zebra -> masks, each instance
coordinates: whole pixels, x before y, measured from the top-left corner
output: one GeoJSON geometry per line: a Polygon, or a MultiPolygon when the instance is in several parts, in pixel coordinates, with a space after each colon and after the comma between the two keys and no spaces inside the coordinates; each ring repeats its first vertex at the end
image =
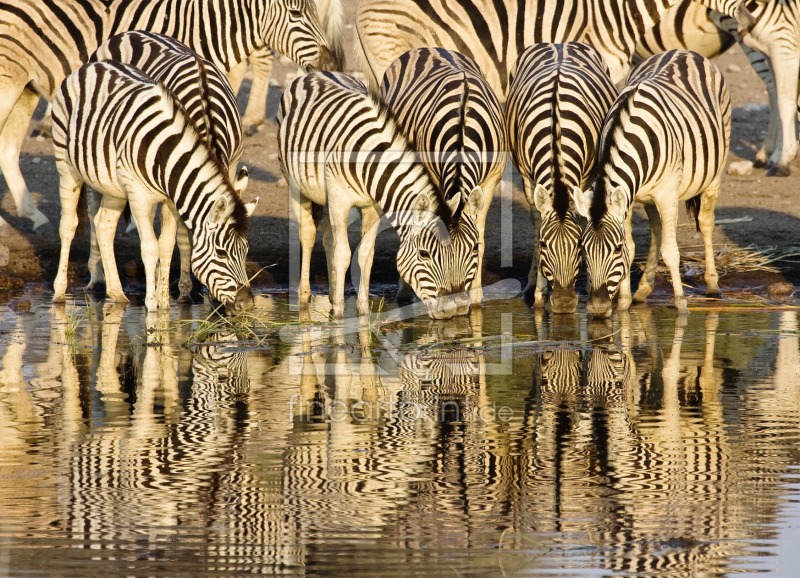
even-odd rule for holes
{"type": "Polygon", "coordinates": [[[535,307],[544,307],[548,281],[552,286],[551,308],[554,313],[569,313],[575,310],[577,303],[575,284],[581,265],[579,242],[582,227],[571,199],[572,189],[585,187],[590,183],[595,167],[595,153],[601,126],[617,92],[610,78],[608,69],[598,51],[587,44],[569,42],[562,44],[537,44],[527,48],[518,58],[511,75],[508,99],[506,103],[506,120],[512,157],[521,174],[534,225],[539,221],[538,240],[534,238],[532,263],[524,296],[530,302],[532,296],[535,307]]]}
{"type": "Polygon", "coordinates": [[[19,168],[19,153],[39,97],[51,99],[66,76],[79,67],[105,39],[128,30],[143,29],[174,37],[223,70],[229,70],[259,48],[267,44],[307,69],[335,69],[339,67],[329,43],[321,31],[314,2],[310,0],[80,0],[8,0],[0,5],[0,96],[0,170],[14,199],[18,214],[31,220],[35,232],[49,223],[47,217],[36,208],[19,168]]]}
{"type": "MultiPolygon", "coordinates": [[[[525,47],[538,42],[562,42],[574,40],[586,42],[599,50],[610,69],[612,81],[621,82],[630,66],[630,60],[639,39],[654,26],[661,14],[678,0],[566,0],[559,2],[544,0],[473,0],[453,6],[444,0],[401,0],[389,4],[383,0],[361,0],[356,14],[357,44],[356,48],[370,86],[377,91],[379,79],[391,63],[406,50],[424,46],[437,46],[459,51],[475,60],[502,103],[507,99],[509,69],[525,47]]],[[[740,33],[746,36],[755,21],[742,0],[696,0],[702,4],[721,13],[735,17],[740,33]]]]}
{"type": "MultiPolygon", "coordinates": [[[[272,49],[268,47],[257,49],[247,60],[240,63],[230,71],[228,76],[234,89],[234,94],[238,93],[248,67],[252,72],[252,80],[242,121],[246,135],[254,135],[265,120],[265,106],[269,89],[269,82],[274,57],[272,49]]],[[[344,30],[345,20],[342,0],[315,0],[316,6],[319,18],[327,38],[331,44],[331,48],[335,61],[343,66],[345,61],[344,36],[344,30]]]]}
{"type": "Polygon", "coordinates": [[[478,221],[479,241],[477,273],[472,286],[472,301],[478,303],[482,300],[481,275],[484,249],[483,240],[486,216],[495,190],[504,174],[507,156],[507,138],[502,107],[474,61],[454,51],[438,48],[420,48],[406,52],[393,62],[383,76],[380,97],[412,146],[417,150],[439,191],[457,214],[462,203],[467,201],[474,190],[480,189],[484,202],[478,221]]]}
{"type": "MultiPolygon", "coordinates": [[[[113,37],[98,48],[90,58],[90,62],[113,60],[131,65],[169,89],[181,104],[199,135],[206,142],[229,172],[236,191],[241,195],[247,184],[248,172],[245,166],[237,174],[236,169],[242,153],[242,124],[233,92],[223,73],[213,64],[202,58],[178,41],[160,34],[143,31],[130,31],[113,37]]],[[[191,302],[192,282],[190,276],[190,241],[188,229],[179,221],[177,239],[181,257],[180,297],[179,302],[191,302]]],[[[104,281],[100,252],[95,235],[92,233],[89,263],[90,279],[89,290],[104,281]]],[[[90,204],[90,216],[98,210],[96,202],[90,204]]],[[[161,219],[172,219],[172,213],[164,210],[161,219]]],[[[116,279],[112,284],[116,287],[121,283],[116,279]]],[[[99,218],[102,222],[106,217],[101,214],[99,218]]]]}
{"type": "Polygon", "coordinates": [[[645,272],[633,299],[642,303],[652,291],[660,249],[671,275],[676,306],[682,315],[688,312],[679,271],[679,254],[676,237],[678,204],[684,200],[703,236],[706,259],[706,295],[720,297],[713,252],[714,209],[730,141],[731,100],[724,79],[715,65],[701,55],[688,51],[673,50],[647,59],[634,69],[604,122],[598,153],[599,176],[591,190],[573,192],[577,211],[589,220],[581,237],[591,288],[588,310],[593,316],[606,317],[611,315],[613,298],[619,293],[618,309],[626,310],[630,304],[630,266],[634,251],[631,228],[632,202],[637,200],[643,203],[650,221],[651,241],[645,272]]]}
{"type": "Polygon", "coordinates": [[[299,227],[302,258],[298,299],[301,304],[307,303],[310,296],[309,272],[311,250],[316,236],[315,206],[328,205],[329,223],[324,239],[328,263],[330,294],[335,317],[342,318],[344,310],[344,276],[350,256],[346,225],[349,211],[355,206],[362,210],[362,242],[357,253],[361,274],[358,298],[358,312],[363,315],[369,312],[368,292],[375,237],[378,233],[379,211],[385,214],[401,238],[396,263],[400,274],[426,305],[429,315],[436,318],[445,318],[466,313],[470,306],[469,296],[462,293],[469,290],[476,274],[478,233],[476,221],[483,205],[483,195],[479,189],[471,192],[457,221],[449,206],[439,199],[432,179],[411,149],[384,106],[370,95],[363,84],[348,75],[333,73],[313,73],[295,80],[283,95],[278,114],[278,145],[282,171],[290,188],[292,209],[299,227]]]}
{"type": "Polygon", "coordinates": [[[778,0],[770,2],[749,2],[748,7],[755,21],[748,35],[740,39],[735,21],[729,17],[706,9],[693,1],[683,0],[667,12],[657,26],[646,35],[637,47],[637,55],[645,57],[674,48],[694,50],[712,59],[740,40],[740,45],[748,58],[753,69],[766,85],[770,101],[770,115],[767,138],[756,154],[756,167],[768,167],[767,176],[787,176],[791,173],[788,164],[796,156],[798,136],[796,130],[800,68],[800,2],[796,0],[778,0]]]}
{"type": "MultiPolygon", "coordinates": [[[[168,274],[175,236],[175,221],[180,219],[192,233],[192,270],[211,293],[232,314],[250,306],[253,300],[245,268],[248,247],[247,224],[256,203],[243,204],[228,177],[227,169],[198,135],[186,113],[168,90],[131,66],[113,61],[87,63],[68,77],[55,97],[53,107],[53,138],[56,162],[60,178],[61,222],[59,228],[61,243],[60,261],[54,285],[54,302],[64,302],[70,248],[78,220],[77,211],[82,189],[88,185],[103,193],[101,206],[108,218],[95,224],[103,265],[109,281],[119,280],[111,248],[119,214],[127,200],[139,228],[147,285],[145,304],[149,311],[169,307],[168,274]],[[156,205],[162,203],[173,213],[172,228],[163,225],[157,240],[152,226],[156,205]]],[[[122,288],[108,283],[107,294],[116,302],[126,301],[122,288]]]]}

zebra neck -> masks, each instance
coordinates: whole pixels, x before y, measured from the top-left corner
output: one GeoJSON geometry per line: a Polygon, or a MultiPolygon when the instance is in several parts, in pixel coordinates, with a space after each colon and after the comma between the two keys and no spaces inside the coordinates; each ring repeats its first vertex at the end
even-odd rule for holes
{"type": "Polygon", "coordinates": [[[191,231],[195,231],[202,227],[203,223],[209,219],[212,208],[217,200],[221,197],[233,194],[222,177],[219,175],[206,181],[207,185],[198,187],[185,187],[171,197],[183,222],[191,231]]]}

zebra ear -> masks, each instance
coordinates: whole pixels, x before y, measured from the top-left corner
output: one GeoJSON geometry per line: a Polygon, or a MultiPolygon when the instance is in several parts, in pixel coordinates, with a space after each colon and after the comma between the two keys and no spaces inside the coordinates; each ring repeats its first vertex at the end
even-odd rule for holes
{"type": "Polygon", "coordinates": [[[617,187],[611,193],[607,201],[608,212],[613,216],[622,221],[624,220],[629,209],[627,197],[621,188],[617,187]]]}
{"type": "Polygon", "coordinates": [[[248,183],[248,170],[246,166],[242,166],[238,174],[236,179],[233,183],[234,190],[240,197],[246,188],[248,183]]]}
{"type": "Polygon", "coordinates": [[[252,216],[260,198],[256,197],[253,201],[250,202],[245,204],[245,208],[248,218],[252,216]]]}
{"type": "Polygon", "coordinates": [[[534,190],[534,203],[538,211],[543,214],[552,211],[553,205],[553,200],[552,196],[543,185],[537,184],[534,190]]]}
{"type": "Polygon", "coordinates": [[[227,197],[221,195],[215,202],[210,212],[209,219],[210,224],[215,227],[226,217],[229,212],[229,203],[227,197]]]}
{"type": "Polygon", "coordinates": [[[430,213],[431,201],[427,195],[423,193],[417,195],[417,197],[414,202],[412,223],[416,226],[423,226],[427,221],[430,213]]]}
{"type": "Polygon", "coordinates": [[[484,205],[484,194],[482,188],[479,186],[475,186],[470,193],[465,203],[466,214],[474,218],[478,216],[482,210],[484,205]]]}
{"type": "Polygon", "coordinates": [[[572,195],[576,210],[583,217],[588,219],[590,216],[590,211],[592,196],[592,190],[590,189],[583,191],[578,187],[574,186],[572,191],[572,195]]]}

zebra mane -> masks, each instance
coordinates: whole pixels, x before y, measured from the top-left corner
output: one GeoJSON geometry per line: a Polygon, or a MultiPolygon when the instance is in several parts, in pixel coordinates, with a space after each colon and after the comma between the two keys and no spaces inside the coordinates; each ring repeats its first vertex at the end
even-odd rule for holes
{"type": "MultiPolygon", "coordinates": [[[[553,161],[552,165],[553,197],[553,207],[558,217],[559,221],[563,222],[566,217],[569,208],[570,194],[564,181],[563,160],[560,143],[561,139],[560,111],[559,104],[559,74],[557,70],[554,79],[554,85],[552,93],[552,106],[550,107],[552,117],[553,137],[551,140],[551,153],[553,161]]],[[[564,47],[558,47],[559,53],[564,47]]]]}
{"type": "Polygon", "coordinates": [[[461,81],[463,88],[459,102],[459,126],[460,128],[455,146],[457,153],[455,161],[455,170],[450,190],[442,191],[444,204],[453,212],[452,216],[453,222],[459,222],[464,203],[459,201],[454,212],[449,202],[455,196],[460,195],[463,178],[462,168],[463,164],[464,146],[466,126],[467,104],[469,96],[469,84],[466,73],[462,71],[461,76],[461,81]]]}

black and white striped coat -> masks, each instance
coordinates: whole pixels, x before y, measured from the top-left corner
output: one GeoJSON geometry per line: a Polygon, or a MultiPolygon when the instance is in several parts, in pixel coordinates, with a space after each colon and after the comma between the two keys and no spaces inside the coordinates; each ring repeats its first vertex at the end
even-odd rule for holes
{"type": "Polygon", "coordinates": [[[472,192],[457,222],[449,208],[439,197],[432,179],[383,105],[369,94],[365,86],[348,75],[331,73],[312,73],[294,81],[284,94],[279,111],[278,143],[282,169],[290,188],[292,208],[299,224],[302,258],[298,294],[301,303],[307,303],[310,296],[309,273],[310,255],[317,234],[313,205],[328,205],[330,231],[325,236],[331,298],[335,316],[342,317],[344,312],[344,278],[351,256],[347,235],[347,217],[353,207],[362,211],[362,242],[358,252],[361,275],[358,304],[359,314],[369,313],[368,282],[380,215],[384,213],[400,236],[400,246],[397,256],[398,272],[425,304],[431,316],[442,319],[467,312],[470,302],[467,292],[476,274],[478,233],[475,222],[483,202],[480,190],[472,192]],[[471,256],[466,262],[455,258],[463,255],[471,256]]]}
{"type": "MultiPolygon", "coordinates": [[[[485,219],[496,188],[502,178],[506,164],[507,139],[502,107],[474,61],[457,52],[440,48],[421,48],[407,51],[391,64],[384,75],[381,85],[380,97],[413,147],[417,151],[443,197],[457,215],[474,190],[479,189],[484,199],[478,225],[479,235],[478,273],[482,266],[485,219]]],[[[479,273],[472,285],[473,301],[481,301],[481,281],[479,273]]]]}
{"type": "MultiPolygon", "coordinates": [[[[247,170],[243,167],[237,176],[237,166],[242,153],[242,125],[235,97],[227,80],[220,69],[171,37],[145,31],[130,31],[113,37],[100,46],[90,58],[91,62],[110,60],[129,64],[168,89],[180,103],[200,137],[209,147],[228,171],[237,193],[242,194],[247,184],[247,170]]],[[[178,222],[177,237],[181,258],[180,301],[191,302],[190,293],[192,286],[190,275],[190,242],[188,230],[178,222]]],[[[89,261],[90,280],[88,288],[105,281],[96,237],[93,231],[89,261]]],[[[89,204],[91,221],[98,209],[93,194],[89,204]]],[[[172,219],[171,211],[164,211],[161,219],[172,219]]],[[[116,280],[111,283],[117,288],[120,282],[116,280]]]]}
{"type": "Polygon", "coordinates": [[[652,290],[660,249],[671,275],[676,306],[684,314],[687,310],[679,269],[679,254],[676,235],[679,204],[683,201],[694,215],[704,240],[706,259],[705,279],[709,296],[719,296],[718,280],[713,253],[714,208],[729,147],[731,103],[724,79],[715,65],[697,53],[675,50],[649,58],[634,69],[604,122],[598,155],[598,177],[592,189],[575,194],[576,209],[589,220],[583,234],[583,247],[591,288],[588,309],[593,316],[610,316],[613,300],[619,292],[619,309],[625,309],[631,304],[630,267],[634,252],[631,228],[631,205],[635,199],[644,204],[650,221],[651,239],[646,269],[634,299],[643,302],[652,290]]]}
{"type": "Polygon", "coordinates": [[[538,239],[534,238],[532,260],[525,296],[527,300],[533,299],[536,307],[544,307],[548,281],[552,286],[551,309],[558,313],[574,312],[577,302],[575,281],[580,269],[579,239],[582,228],[570,196],[574,189],[581,190],[589,185],[595,166],[595,157],[601,126],[617,93],[600,53],[590,46],[582,43],[570,42],[561,44],[537,44],[526,49],[518,58],[512,73],[506,109],[506,119],[512,156],[521,174],[535,229],[538,221],[538,239]]]}
{"type": "MultiPolygon", "coordinates": [[[[119,280],[111,248],[119,214],[127,201],[138,226],[147,283],[145,304],[150,311],[168,306],[168,266],[174,245],[175,231],[162,226],[160,239],[156,238],[152,225],[156,206],[163,203],[192,233],[192,271],[216,299],[223,303],[228,311],[236,312],[253,303],[245,263],[248,249],[247,226],[254,204],[243,205],[228,176],[228,171],[198,134],[184,110],[168,90],[128,65],[109,61],[86,64],[66,79],[53,102],[53,137],[56,161],[60,179],[61,221],[60,225],[61,251],[58,273],[54,285],[54,302],[64,301],[70,248],[78,220],[77,208],[82,191],[87,184],[102,193],[101,210],[107,210],[108,220],[97,223],[96,233],[108,281],[119,280]]],[[[108,295],[116,301],[126,301],[122,288],[108,285],[108,295]]]]}
{"type": "Polygon", "coordinates": [[[226,72],[257,49],[267,45],[288,56],[307,69],[327,69],[338,68],[328,43],[321,31],[314,0],[7,0],[0,4],[0,79],[0,152],[0,169],[7,182],[20,214],[32,220],[34,229],[46,224],[48,219],[35,207],[20,171],[18,154],[39,97],[52,98],[66,76],[83,64],[101,43],[112,36],[129,30],[142,29],[174,37],[226,72]]]}

